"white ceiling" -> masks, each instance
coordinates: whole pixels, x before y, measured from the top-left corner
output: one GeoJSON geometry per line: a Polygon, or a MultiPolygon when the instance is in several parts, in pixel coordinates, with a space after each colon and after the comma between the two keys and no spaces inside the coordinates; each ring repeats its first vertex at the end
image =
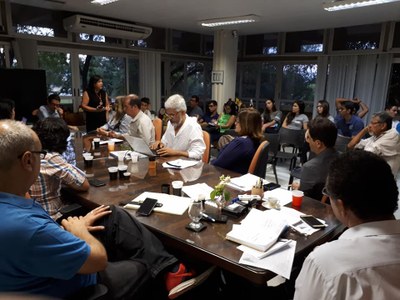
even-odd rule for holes
{"type": "Polygon", "coordinates": [[[226,27],[226,29],[236,29],[240,35],[274,32],[297,31],[341,27],[356,25],[378,23],[388,21],[400,21],[400,2],[385,4],[337,12],[328,12],[323,9],[322,4],[325,0],[140,0],[122,0],[118,2],[102,6],[90,4],[90,0],[10,0],[11,2],[48,8],[58,10],[70,11],[82,14],[87,14],[157,27],[170,28],[186,31],[207,34],[212,34],[212,29],[199,27],[198,20],[254,14],[260,16],[260,21],[256,23],[226,27]]]}

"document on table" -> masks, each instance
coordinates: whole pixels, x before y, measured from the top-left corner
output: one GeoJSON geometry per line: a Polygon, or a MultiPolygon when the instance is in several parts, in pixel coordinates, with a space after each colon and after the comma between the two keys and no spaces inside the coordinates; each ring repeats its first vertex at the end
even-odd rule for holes
{"type": "Polygon", "coordinates": [[[239,263],[264,269],[269,270],[287,279],[290,279],[291,272],[294,258],[295,254],[296,245],[296,241],[292,240],[280,251],[276,251],[272,253],[268,256],[260,259],[248,253],[244,252],[239,261],[239,263]]]}
{"type": "Polygon", "coordinates": [[[199,184],[190,185],[186,185],[182,187],[182,191],[192,199],[197,199],[200,194],[204,195],[206,200],[210,200],[210,194],[213,190],[213,188],[212,188],[205,183],[197,183],[199,184]]]}
{"type": "MultiPolygon", "coordinates": [[[[294,209],[287,207],[281,207],[281,210],[279,211],[282,215],[282,217],[286,220],[290,227],[301,234],[305,235],[306,236],[311,235],[321,229],[318,228],[314,228],[310,226],[301,220],[300,216],[305,214],[294,209]]],[[[317,219],[324,224],[326,224],[327,223],[323,220],[321,219],[317,219]]]]}
{"type": "Polygon", "coordinates": [[[282,188],[276,188],[276,189],[269,191],[264,192],[264,197],[262,198],[267,200],[270,197],[277,198],[279,201],[280,206],[283,206],[287,204],[292,202],[292,192],[284,189],[282,188]]]}
{"type": "Polygon", "coordinates": [[[100,145],[108,144],[109,141],[116,143],[120,143],[124,141],[123,140],[115,138],[113,138],[106,140],[102,140],[100,141],[100,145]]]}
{"type": "Polygon", "coordinates": [[[110,154],[112,156],[118,158],[116,159],[122,158],[120,159],[125,159],[129,160],[133,156],[140,158],[146,158],[147,156],[137,152],[128,150],[124,150],[120,151],[111,151],[110,154]]]}
{"type": "MultiPolygon", "coordinates": [[[[162,207],[155,207],[153,211],[167,213],[167,214],[182,215],[186,211],[189,206],[191,200],[187,197],[182,197],[161,193],[148,192],[144,192],[137,197],[132,201],[137,201],[139,202],[145,200],[146,198],[150,198],[157,199],[159,203],[163,203],[162,207]]],[[[132,204],[128,203],[123,207],[129,209],[138,209],[141,205],[132,204]]]]}
{"type": "MultiPolygon", "coordinates": [[[[232,188],[239,191],[246,192],[251,191],[252,187],[261,179],[258,176],[248,173],[244,175],[239,177],[231,178],[230,182],[227,185],[232,188]]],[[[266,180],[262,179],[264,184],[268,183],[267,182],[266,180]]]]}
{"type": "Polygon", "coordinates": [[[227,239],[255,249],[264,252],[274,244],[275,244],[281,234],[287,225],[286,220],[282,218],[276,210],[262,211],[252,208],[246,218],[242,220],[241,224],[234,224],[231,231],[227,233],[226,238],[227,239]]]}
{"type": "Polygon", "coordinates": [[[165,168],[179,169],[183,169],[194,166],[200,162],[197,160],[190,160],[178,159],[171,161],[165,162],[161,165],[165,168]]]}

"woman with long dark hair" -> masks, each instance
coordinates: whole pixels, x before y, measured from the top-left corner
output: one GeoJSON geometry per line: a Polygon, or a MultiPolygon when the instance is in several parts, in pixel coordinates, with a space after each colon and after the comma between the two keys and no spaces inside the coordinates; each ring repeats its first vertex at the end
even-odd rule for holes
{"type": "Polygon", "coordinates": [[[107,114],[110,109],[109,103],[109,99],[107,93],[103,89],[103,78],[97,75],[95,75],[90,78],[87,88],[83,93],[81,107],[85,111],[86,115],[86,128],[87,132],[93,131],[107,123],[107,114]]]}
{"type": "Polygon", "coordinates": [[[317,112],[318,116],[325,117],[323,118],[328,118],[330,121],[334,123],[334,119],[330,114],[329,112],[330,108],[328,101],[324,100],[319,100],[317,106],[317,112]]]}
{"type": "Polygon", "coordinates": [[[276,109],[275,100],[271,99],[272,98],[266,100],[265,105],[265,109],[262,115],[263,124],[262,127],[262,131],[268,133],[274,133],[278,132],[282,121],[282,112],[276,109]]]}
{"type": "Polygon", "coordinates": [[[307,124],[309,120],[307,116],[307,115],[304,114],[305,108],[305,104],[303,101],[299,100],[295,100],[292,107],[292,111],[288,113],[284,121],[282,126],[285,128],[299,130],[303,129],[306,130],[307,128],[307,124]]]}

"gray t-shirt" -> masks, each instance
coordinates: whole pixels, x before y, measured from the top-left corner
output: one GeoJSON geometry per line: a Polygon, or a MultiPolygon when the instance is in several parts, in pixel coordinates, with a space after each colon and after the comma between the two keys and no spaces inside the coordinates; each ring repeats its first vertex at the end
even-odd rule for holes
{"type": "Polygon", "coordinates": [[[287,125],[287,128],[290,129],[300,130],[304,128],[303,125],[304,123],[308,123],[309,119],[308,118],[305,114],[299,114],[298,116],[297,114],[290,124],[287,125]]]}

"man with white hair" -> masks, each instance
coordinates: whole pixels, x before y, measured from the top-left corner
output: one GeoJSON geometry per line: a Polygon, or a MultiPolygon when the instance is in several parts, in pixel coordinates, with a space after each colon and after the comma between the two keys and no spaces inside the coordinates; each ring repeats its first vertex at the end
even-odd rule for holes
{"type": "Polygon", "coordinates": [[[184,98],[180,94],[176,94],[169,97],[165,103],[166,115],[168,116],[169,120],[166,131],[161,140],[154,143],[151,148],[157,150],[157,154],[161,156],[182,156],[198,160],[201,159],[206,147],[203,138],[202,130],[195,117],[190,117],[186,114],[187,108],[184,98]]]}

